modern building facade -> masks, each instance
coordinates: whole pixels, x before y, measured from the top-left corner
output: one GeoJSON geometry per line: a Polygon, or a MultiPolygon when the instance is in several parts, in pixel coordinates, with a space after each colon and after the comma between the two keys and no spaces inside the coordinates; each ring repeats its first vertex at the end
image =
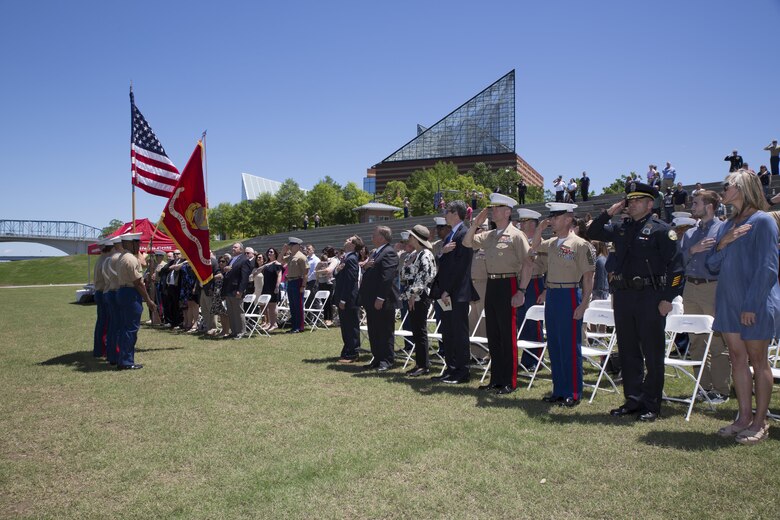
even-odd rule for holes
{"type": "Polygon", "coordinates": [[[515,152],[515,71],[512,70],[429,128],[417,124],[417,136],[377,164],[368,169],[364,186],[381,192],[390,180],[407,180],[414,171],[434,166],[438,162],[452,162],[462,174],[473,168],[476,163],[482,162],[494,169],[510,168],[521,174],[528,185],[543,186],[543,177],[515,152]]]}
{"type": "Polygon", "coordinates": [[[261,177],[252,175],[247,173],[242,173],[242,187],[241,200],[253,200],[263,193],[268,193],[275,195],[282,183],[261,177]]]}

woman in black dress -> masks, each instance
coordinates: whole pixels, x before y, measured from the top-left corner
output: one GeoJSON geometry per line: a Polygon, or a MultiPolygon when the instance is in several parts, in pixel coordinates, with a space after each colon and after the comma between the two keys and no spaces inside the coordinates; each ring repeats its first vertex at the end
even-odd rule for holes
{"type": "Polygon", "coordinates": [[[277,305],[280,300],[280,286],[282,275],[282,266],[278,259],[278,252],[273,248],[269,248],[266,253],[267,262],[263,267],[263,283],[262,294],[270,294],[271,298],[266,311],[266,323],[262,326],[266,330],[271,331],[277,329],[277,305]]]}

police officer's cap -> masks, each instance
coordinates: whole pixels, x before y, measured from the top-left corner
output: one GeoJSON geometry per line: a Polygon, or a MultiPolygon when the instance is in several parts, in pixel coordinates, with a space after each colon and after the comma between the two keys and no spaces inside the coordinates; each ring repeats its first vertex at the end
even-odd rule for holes
{"type": "Polygon", "coordinates": [[[538,220],[541,218],[541,214],[539,212],[529,209],[523,208],[517,209],[518,220],[522,221],[525,220],[538,220]]]}
{"type": "Polygon", "coordinates": [[[627,194],[626,199],[629,200],[646,197],[653,199],[655,199],[657,192],[654,188],[646,184],[639,182],[632,181],[626,188],[626,192],[627,194]]]}
{"type": "Polygon", "coordinates": [[[301,239],[294,237],[289,237],[288,240],[288,244],[291,245],[301,245],[303,241],[301,239]]]}
{"type": "Polygon", "coordinates": [[[438,226],[445,226],[447,225],[446,220],[444,217],[434,217],[435,225],[438,226]]]}
{"type": "Polygon", "coordinates": [[[126,233],[118,237],[123,241],[140,241],[142,236],[142,233],[126,233]]]}
{"type": "Polygon", "coordinates": [[[492,207],[496,207],[505,206],[512,208],[518,204],[517,201],[505,195],[498,193],[492,193],[490,196],[490,201],[488,206],[492,207]]]}
{"type": "Polygon", "coordinates": [[[574,210],[578,207],[576,204],[555,202],[549,202],[544,205],[550,210],[549,216],[551,217],[567,213],[573,214],[574,210]]]}

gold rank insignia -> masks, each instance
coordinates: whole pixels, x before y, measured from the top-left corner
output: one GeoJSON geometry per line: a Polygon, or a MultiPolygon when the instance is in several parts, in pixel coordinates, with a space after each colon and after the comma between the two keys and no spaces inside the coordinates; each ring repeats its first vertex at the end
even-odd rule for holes
{"type": "Polygon", "coordinates": [[[668,232],[668,236],[670,240],[675,241],[677,241],[677,235],[675,231],[670,229],[668,232]]]}
{"type": "MultiPolygon", "coordinates": [[[[679,286],[682,280],[682,276],[681,275],[677,275],[673,278],[672,282],[671,287],[674,287],[679,286]]],[[[675,233],[672,231],[670,231],[670,233],[675,233]]]]}

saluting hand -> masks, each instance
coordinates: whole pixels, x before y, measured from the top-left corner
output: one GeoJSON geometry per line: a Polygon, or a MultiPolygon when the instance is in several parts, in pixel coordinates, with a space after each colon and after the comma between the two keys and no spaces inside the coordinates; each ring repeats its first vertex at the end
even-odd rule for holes
{"type": "Polygon", "coordinates": [[[478,228],[486,221],[488,214],[489,208],[485,206],[480,212],[473,220],[472,226],[476,226],[476,228],[478,228]]]}
{"type": "Polygon", "coordinates": [[[610,217],[614,216],[620,212],[625,208],[626,204],[626,199],[622,199],[616,203],[611,206],[607,211],[607,212],[610,217]]]}

